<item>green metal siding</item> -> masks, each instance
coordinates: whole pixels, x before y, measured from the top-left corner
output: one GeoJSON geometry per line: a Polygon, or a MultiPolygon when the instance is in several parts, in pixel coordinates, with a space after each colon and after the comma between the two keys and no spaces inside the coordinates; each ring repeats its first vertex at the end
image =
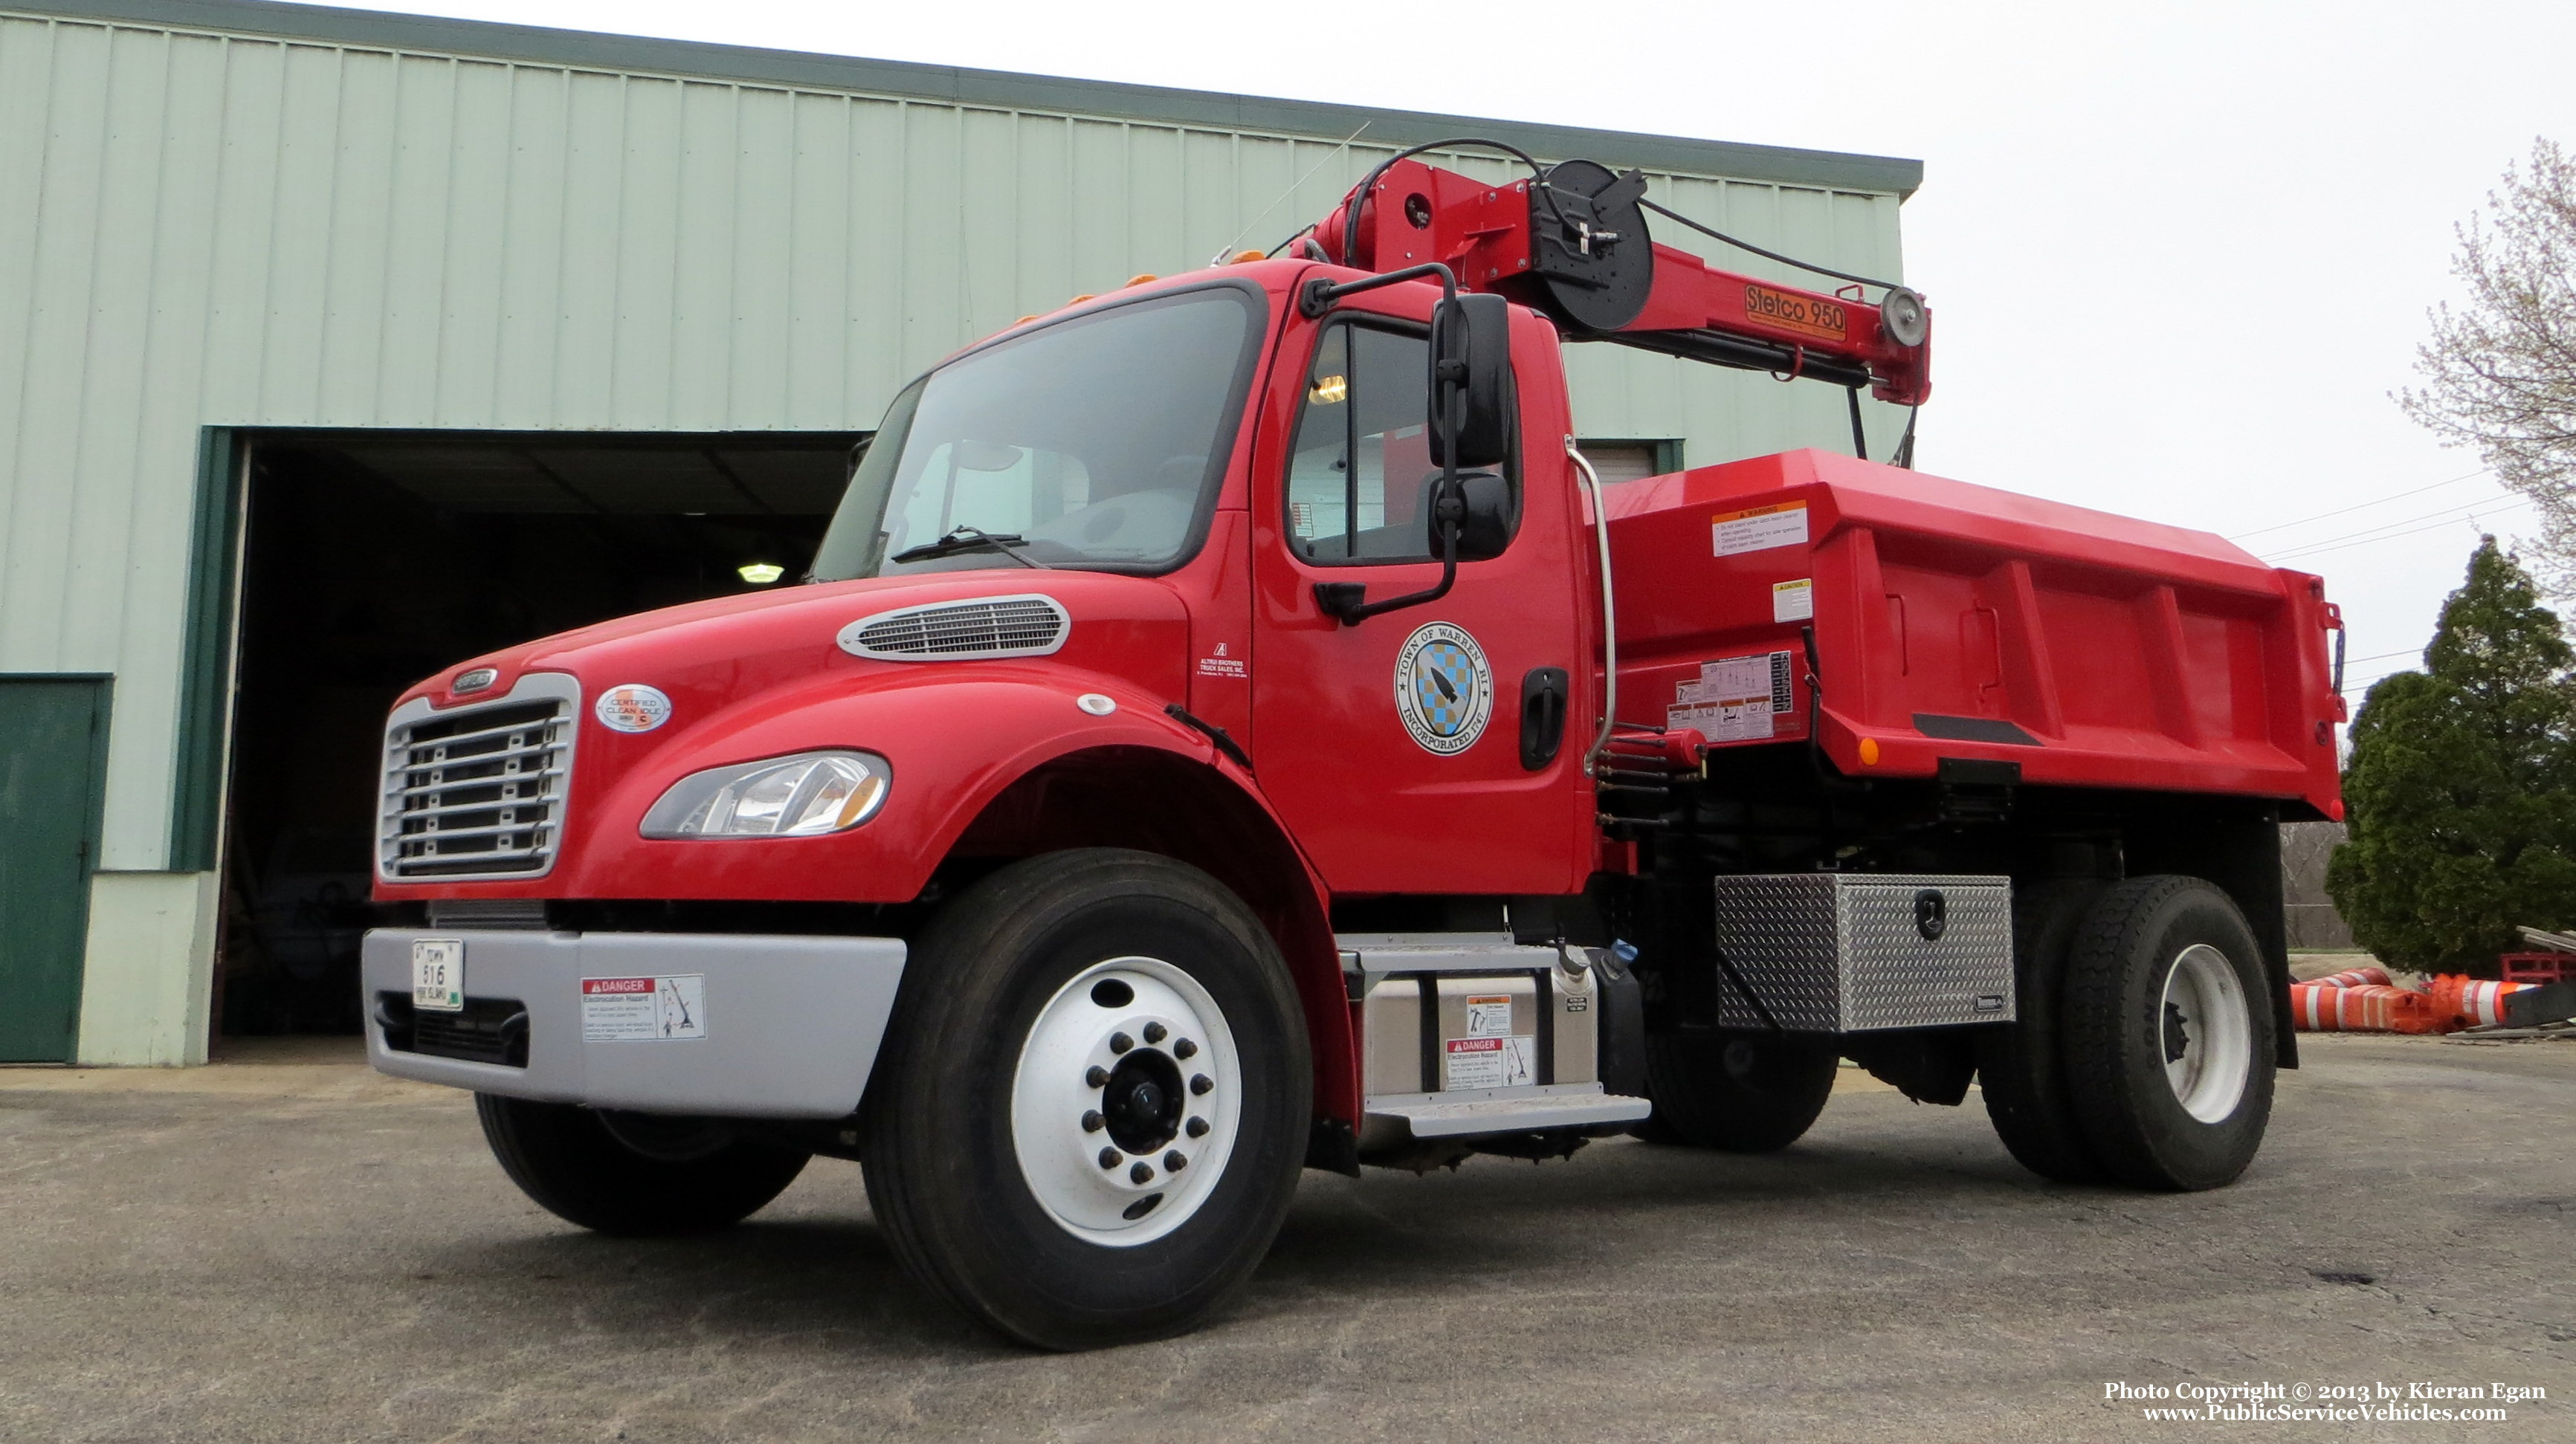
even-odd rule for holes
{"type": "MultiPolygon", "coordinates": [[[[456,52],[0,12],[0,670],[113,672],[120,681],[108,778],[104,865],[139,870],[209,867],[231,534],[209,428],[282,426],[682,430],[865,428],[901,381],[973,337],[1140,272],[1182,271],[1240,240],[1263,246],[1324,211],[1385,148],[1172,118],[1189,94],[376,16],[379,32],[455,39],[456,52]],[[717,56],[734,72],[811,74],[813,81],[716,79],[469,54],[482,44],[625,54],[639,66],[717,56]],[[1008,106],[824,88],[823,78],[874,76],[978,98],[1024,97],[1008,106]]],[[[1694,461],[1846,439],[1839,395],[1595,346],[1576,357],[1577,411],[1585,433],[1687,437],[1694,461]]],[[[1655,193],[1709,222],[1867,274],[1896,274],[1898,198],[1911,164],[1637,138],[1639,151],[1884,180],[1876,190],[1652,171],[1655,193]]],[[[348,12],[133,2],[120,8],[183,16],[302,15],[319,31],[364,29],[348,12]]],[[[1198,114],[1243,113],[1340,127],[1337,108],[1197,96],[1198,114]]],[[[1614,136],[1589,149],[1624,161],[1614,136]]]]}

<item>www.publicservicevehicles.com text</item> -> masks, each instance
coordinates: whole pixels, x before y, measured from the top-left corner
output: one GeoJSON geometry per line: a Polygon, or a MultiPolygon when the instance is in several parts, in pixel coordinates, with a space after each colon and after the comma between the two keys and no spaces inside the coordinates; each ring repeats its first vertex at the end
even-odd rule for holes
{"type": "Polygon", "coordinates": [[[2496,1382],[2453,1384],[2421,1381],[2355,1383],[2277,1382],[2139,1384],[2113,1380],[2102,1387],[2105,1401],[2138,1402],[2144,1418],[2165,1421],[2504,1422],[2510,1417],[2505,1406],[2547,1399],[2544,1388],[2496,1382]]]}

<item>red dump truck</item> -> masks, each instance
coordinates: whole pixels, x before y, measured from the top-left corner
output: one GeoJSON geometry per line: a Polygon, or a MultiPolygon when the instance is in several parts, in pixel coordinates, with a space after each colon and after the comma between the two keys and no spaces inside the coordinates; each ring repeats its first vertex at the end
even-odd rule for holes
{"type": "Polygon", "coordinates": [[[2207,1189],[2245,1169],[2291,1064],[2276,824],[2337,815],[2338,619],[2315,577],[2267,567],[2218,538],[1951,481],[1813,449],[1603,487],[1573,441],[1561,346],[1602,341],[1840,386],[1880,398],[1913,407],[1929,395],[1929,311],[1901,285],[1806,291],[1728,272],[1648,237],[1643,179],[1576,161],[1484,183],[1403,155],[1281,250],[1079,301],[963,350],[902,391],[872,439],[804,586],[652,612],[471,659],[411,689],[388,719],[376,896],[406,923],[370,933],[363,963],[375,1067],[472,1091],[498,1161],[535,1201],[580,1226],[629,1235],[721,1228],[761,1208],[816,1155],[861,1161],[877,1222],[916,1278],[1007,1336],[1080,1348],[1184,1330],[1220,1307],[1265,1254],[1301,1172],[1557,1156],[1632,1130],[1676,1147],[1777,1150],[1807,1130],[1847,1057],[1925,1103],[1959,1105],[1974,1083],[2012,1155],[2048,1178],[2207,1189]]]}

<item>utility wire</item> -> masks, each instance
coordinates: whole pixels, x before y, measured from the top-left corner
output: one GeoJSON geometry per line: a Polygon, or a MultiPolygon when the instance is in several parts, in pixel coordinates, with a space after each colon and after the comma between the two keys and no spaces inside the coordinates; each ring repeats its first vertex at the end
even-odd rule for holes
{"type": "Polygon", "coordinates": [[[2490,468],[2483,467],[2475,471],[2443,481],[2394,493],[2372,500],[2230,536],[2228,540],[2237,541],[2350,513],[2437,489],[2488,474],[2490,468]]]}
{"type": "Polygon", "coordinates": [[[2438,529],[2458,522],[2475,520],[2478,514],[2504,512],[2529,504],[2529,498],[2514,496],[2453,507],[2356,532],[2296,545],[2271,557],[2276,561],[2317,554],[2438,529]],[[2411,525],[2420,522],[2430,522],[2423,526],[2411,525]]]}

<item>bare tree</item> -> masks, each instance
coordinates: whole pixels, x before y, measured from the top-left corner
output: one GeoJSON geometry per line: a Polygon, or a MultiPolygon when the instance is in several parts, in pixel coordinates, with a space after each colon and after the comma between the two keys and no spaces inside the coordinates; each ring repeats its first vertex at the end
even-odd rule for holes
{"type": "Polygon", "coordinates": [[[2500,483],[2534,500],[2542,522],[2538,550],[2557,590],[2576,589],[2576,162],[2546,138],[2536,140],[2527,164],[2509,167],[2485,210],[2457,229],[2460,247],[2451,269],[2468,288],[2468,299],[2457,312],[2446,302],[2429,313],[2432,335],[2417,351],[2422,388],[2406,388],[2396,398],[2411,417],[2444,437],[2447,445],[2475,446],[2500,483]]]}

